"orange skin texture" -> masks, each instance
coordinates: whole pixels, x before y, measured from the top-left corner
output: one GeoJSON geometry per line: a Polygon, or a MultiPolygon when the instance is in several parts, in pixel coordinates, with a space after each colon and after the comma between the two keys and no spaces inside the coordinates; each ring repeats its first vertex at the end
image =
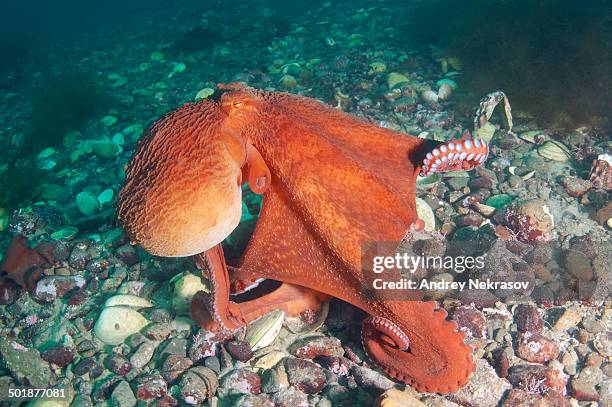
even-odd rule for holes
{"type": "MultiPolygon", "coordinates": [[[[173,212],[186,209],[182,202],[199,183],[219,182],[215,174],[235,174],[237,164],[249,180],[262,178],[258,192],[264,192],[263,208],[251,239],[232,276],[237,279],[267,278],[310,289],[304,296],[320,300],[332,296],[347,301],[371,315],[388,319],[406,334],[410,341],[409,351],[402,351],[385,335],[364,334],[363,343],[368,354],[388,374],[422,391],[446,393],[455,391],[466,383],[474,368],[470,350],[453,323],[445,320],[446,311],[436,309],[436,303],[414,300],[390,301],[374,298],[363,290],[364,278],[361,268],[361,244],[365,241],[400,241],[417,221],[415,200],[416,178],[425,155],[436,143],[379,127],[341,112],[312,99],[284,93],[266,92],[231,84],[219,103],[208,101],[182,107],[156,124],[137,152],[127,172],[127,183],[120,195],[119,218],[135,241],[150,240],[169,247],[167,252],[179,255],[182,248],[172,247],[175,235],[167,221],[153,219],[164,211],[173,212]],[[166,153],[152,152],[172,142],[188,163],[176,164],[166,153]],[[221,157],[227,161],[225,168],[204,167],[203,150],[217,156],[213,161],[223,167],[221,157]],[[248,150],[253,147],[261,157],[249,172],[248,150]],[[154,196],[148,188],[157,184],[157,191],[169,191],[162,197],[154,196]],[[151,170],[173,174],[161,180],[151,170]],[[220,152],[220,141],[230,153],[230,159],[220,152]],[[157,133],[171,134],[162,140],[154,141],[157,133]],[[166,159],[153,164],[159,156],[166,159]],[[153,207],[157,215],[150,215],[153,207]]],[[[221,264],[210,274],[223,298],[215,303],[227,326],[240,326],[256,317],[227,300],[229,281],[221,264]]],[[[208,263],[224,263],[218,249],[201,248],[208,263]]],[[[200,325],[213,327],[215,322],[198,316],[200,325]]],[[[287,296],[285,305],[277,308],[289,309],[292,297],[287,296]]],[[[215,196],[208,200],[215,202],[221,197],[215,196]]],[[[257,299],[247,306],[253,309],[257,299]]],[[[203,305],[201,296],[195,303],[203,305]]],[[[261,307],[269,305],[262,300],[261,307]]]]}

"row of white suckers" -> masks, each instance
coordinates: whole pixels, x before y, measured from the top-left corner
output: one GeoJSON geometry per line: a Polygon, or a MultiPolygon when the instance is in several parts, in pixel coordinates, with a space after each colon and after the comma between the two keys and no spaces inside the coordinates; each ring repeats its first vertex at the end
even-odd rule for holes
{"type": "Polygon", "coordinates": [[[474,163],[474,165],[479,165],[485,162],[487,158],[489,150],[485,141],[480,139],[467,139],[462,141],[452,141],[435,148],[431,152],[427,153],[426,157],[423,163],[422,175],[428,175],[437,171],[445,163],[451,160],[456,159],[462,161],[468,161],[474,163]],[[433,160],[433,164],[429,165],[433,160]]]}

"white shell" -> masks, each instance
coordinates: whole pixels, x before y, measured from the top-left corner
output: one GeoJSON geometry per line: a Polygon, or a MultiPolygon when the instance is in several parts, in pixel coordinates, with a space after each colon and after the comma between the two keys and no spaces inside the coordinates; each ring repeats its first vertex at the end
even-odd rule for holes
{"type": "Polygon", "coordinates": [[[245,341],[248,342],[253,351],[263,348],[272,344],[280,332],[284,321],[285,315],[283,311],[277,310],[260,317],[249,326],[245,335],[245,341]]]}
{"type": "Polygon", "coordinates": [[[424,101],[431,104],[439,102],[438,101],[438,94],[435,92],[431,90],[426,90],[422,92],[421,96],[424,101]]]}
{"type": "Polygon", "coordinates": [[[126,306],[136,308],[148,308],[154,306],[151,302],[143,298],[134,295],[126,294],[120,294],[109,298],[105,301],[104,306],[105,308],[115,306],[126,306]]]}
{"type": "Polygon", "coordinates": [[[424,221],[425,226],[424,229],[426,231],[431,232],[435,230],[435,218],[434,213],[431,207],[422,199],[417,197],[416,200],[416,210],[418,218],[424,221]]]}
{"type": "Polygon", "coordinates": [[[94,332],[99,339],[105,343],[111,345],[117,345],[123,342],[129,336],[140,331],[144,327],[148,324],[148,320],[136,311],[129,307],[123,306],[114,306],[103,309],[94,327],[94,332]]]}
{"type": "Polygon", "coordinates": [[[174,288],[173,306],[178,314],[189,314],[191,301],[194,295],[199,291],[210,292],[209,287],[203,283],[201,278],[199,276],[189,273],[185,273],[175,281],[174,288]]]}
{"type": "Polygon", "coordinates": [[[568,148],[563,144],[559,142],[553,140],[549,140],[537,148],[538,153],[543,157],[551,160],[563,162],[570,160],[570,154],[568,148]]]}
{"type": "Polygon", "coordinates": [[[439,100],[447,100],[450,96],[452,92],[452,88],[449,84],[445,83],[443,83],[438,90],[438,91],[437,95],[439,100]]]}

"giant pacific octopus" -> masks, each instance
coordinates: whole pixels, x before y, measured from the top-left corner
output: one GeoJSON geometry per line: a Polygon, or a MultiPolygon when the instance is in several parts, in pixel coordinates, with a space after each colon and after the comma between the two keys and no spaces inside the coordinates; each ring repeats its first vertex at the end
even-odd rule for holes
{"type": "Polygon", "coordinates": [[[376,126],[312,99],[285,93],[262,91],[239,84],[220,85],[224,92],[219,99],[189,103],[163,117],[151,127],[140,142],[126,170],[126,180],[119,197],[118,217],[133,241],[155,255],[172,257],[193,256],[210,281],[211,293],[200,292],[192,299],[191,314],[200,326],[213,332],[231,333],[272,309],[281,309],[293,316],[317,308],[331,296],[348,302],[370,314],[362,323],[362,343],[367,355],[389,375],[422,391],[445,393],[455,391],[465,384],[474,368],[470,350],[455,323],[446,320],[447,313],[434,302],[371,299],[362,289],[361,246],[362,241],[401,241],[410,228],[422,228],[424,222],[416,216],[415,192],[417,175],[459,169],[467,170],[484,162],[489,152],[486,142],[467,138],[444,143],[433,142],[376,126]],[[220,243],[236,228],[242,215],[241,187],[246,181],[253,192],[263,195],[263,208],[249,242],[236,267],[227,266],[220,243]],[[283,282],[271,293],[239,303],[230,300],[230,295],[263,278],[283,282]]]}

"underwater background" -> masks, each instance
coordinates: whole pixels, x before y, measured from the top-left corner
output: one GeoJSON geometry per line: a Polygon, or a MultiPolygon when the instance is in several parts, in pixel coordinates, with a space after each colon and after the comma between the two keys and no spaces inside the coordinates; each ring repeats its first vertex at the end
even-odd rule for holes
{"type": "MultiPolygon", "coordinates": [[[[69,399],[52,405],[132,405],[325,406],[398,405],[423,406],[612,406],[611,229],[612,7],[608,1],[415,0],[411,1],[128,1],[86,2],[71,0],[56,3],[34,1],[3,3],[0,19],[0,338],[0,400],[11,386],[68,388],[69,399]],[[491,143],[492,151],[484,168],[418,180],[418,207],[438,251],[451,250],[453,242],[466,242],[473,251],[501,261],[487,276],[515,280],[526,278],[533,283],[530,293],[430,293],[445,307],[473,347],[477,370],[467,387],[449,396],[422,394],[389,379],[366,360],[360,342],[361,311],[339,301],[332,301],[327,314],[308,325],[275,314],[263,323],[263,337],[244,336],[204,358],[198,350],[198,329],[187,313],[189,300],[204,284],[191,259],[165,259],[152,256],[131,243],[115,219],[116,201],[128,162],[141,135],[156,120],[185,103],[218,96],[217,83],[244,82],[256,88],[289,92],[314,98],[383,127],[445,142],[468,132],[491,143]],[[121,327],[125,340],[112,344],[101,340],[105,310],[120,306],[129,308],[121,327]],[[287,361],[313,347],[322,350],[297,364],[287,361]],[[189,372],[199,378],[196,386],[183,379],[189,372]],[[482,106],[491,109],[485,119],[477,113],[482,106]],[[198,367],[207,367],[208,376],[196,372],[198,367]],[[512,105],[510,118],[503,108],[512,105]]],[[[242,223],[223,244],[229,258],[239,257],[257,220],[263,200],[244,187],[242,223]]],[[[437,280],[459,280],[461,276],[429,269],[437,280]]]]}

